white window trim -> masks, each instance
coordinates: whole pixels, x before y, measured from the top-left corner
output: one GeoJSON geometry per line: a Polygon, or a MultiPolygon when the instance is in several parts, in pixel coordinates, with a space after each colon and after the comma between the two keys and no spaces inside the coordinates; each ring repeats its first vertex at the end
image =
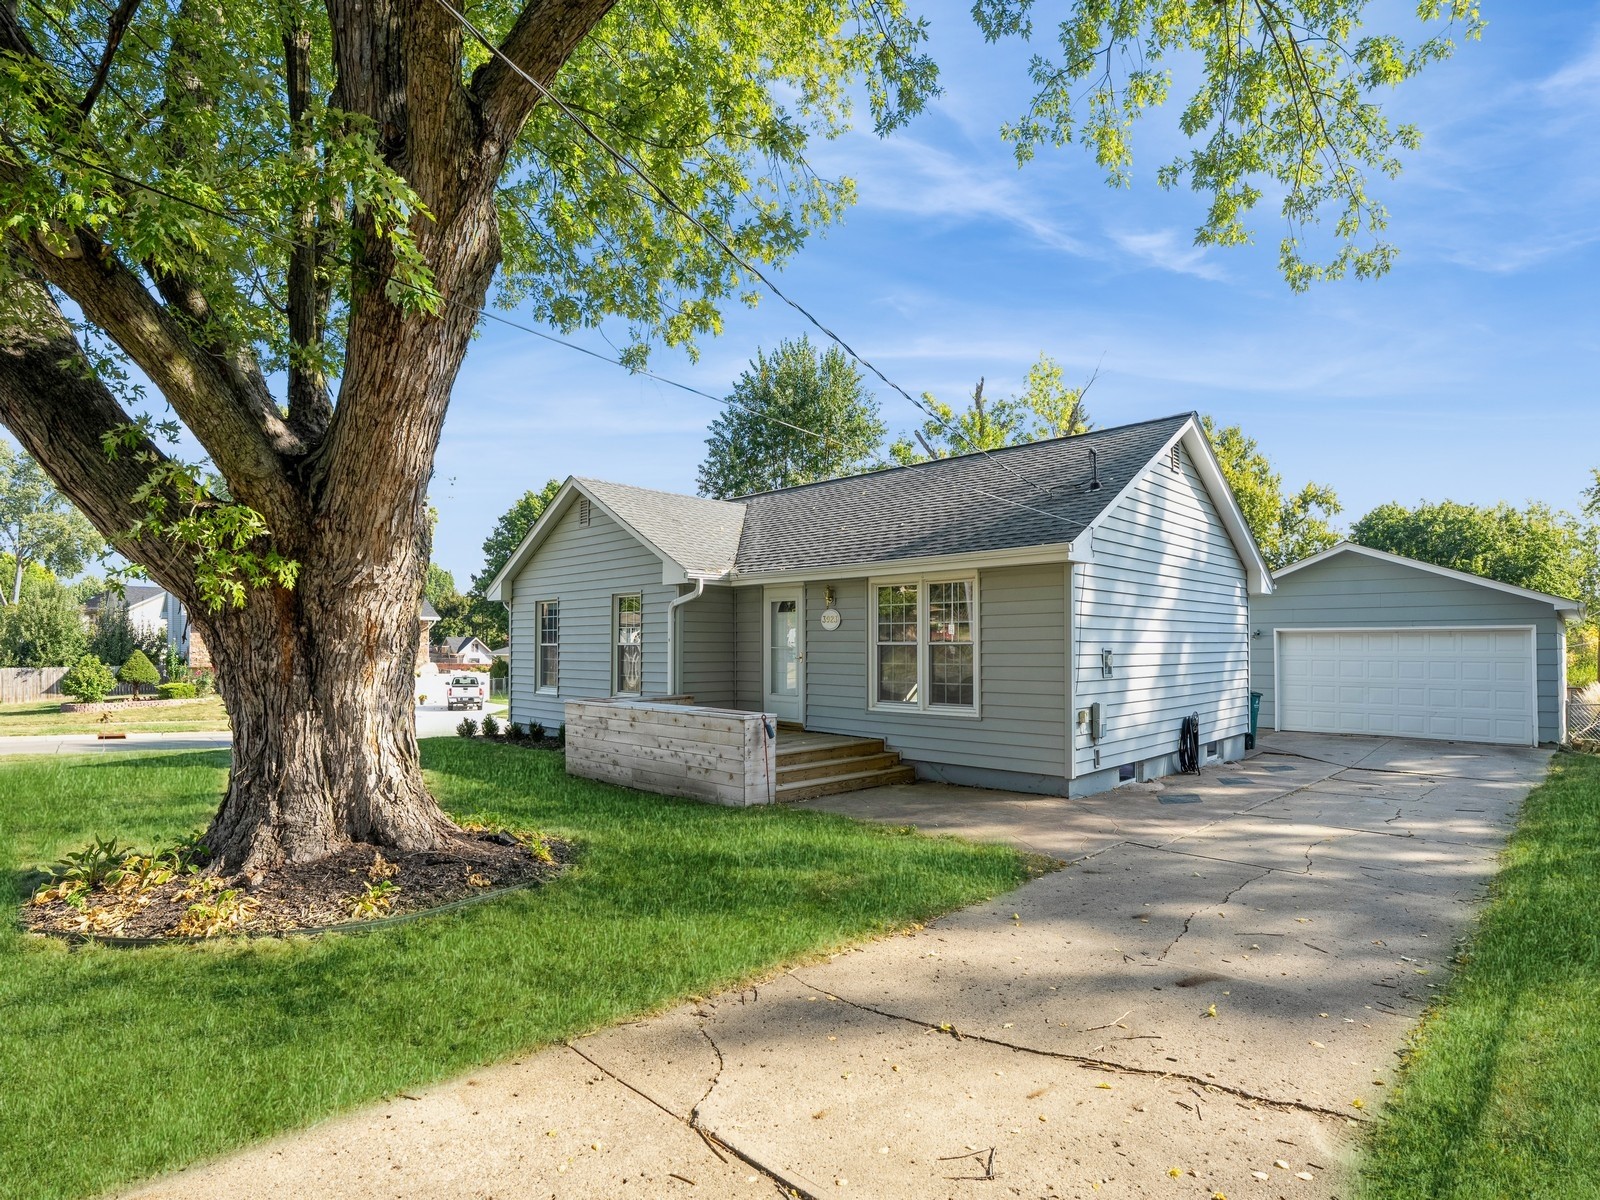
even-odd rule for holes
{"type": "MultiPolygon", "coordinates": [[[[558,623],[560,619],[559,608],[561,601],[559,597],[552,597],[535,602],[535,693],[545,695],[559,695],[559,664],[557,683],[554,687],[546,684],[543,679],[543,650],[546,643],[542,641],[543,625],[543,609],[550,605],[556,605],[558,609],[558,623]]],[[[559,624],[556,644],[559,662],[561,642],[559,624]]]]}
{"type": "Polygon", "coordinates": [[[645,691],[645,652],[644,593],[642,589],[611,594],[608,618],[608,635],[610,642],[610,695],[615,698],[638,698],[643,696],[645,691]],[[621,598],[638,596],[640,603],[640,689],[636,692],[625,692],[617,690],[619,657],[619,643],[618,636],[620,629],[618,603],[621,598]]]}
{"type": "Polygon", "coordinates": [[[975,720],[981,718],[981,574],[976,571],[956,571],[868,578],[865,602],[867,653],[867,711],[975,720]],[[973,705],[969,706],[932,705],[928,702],[929,642],[926,636],[929,584],[969,582],[972,587],[973,705]],[[877,591],[879,587],[912,584],[917,586],[917,645],[918,703],[879,702],[878,689],[877,591]]]}

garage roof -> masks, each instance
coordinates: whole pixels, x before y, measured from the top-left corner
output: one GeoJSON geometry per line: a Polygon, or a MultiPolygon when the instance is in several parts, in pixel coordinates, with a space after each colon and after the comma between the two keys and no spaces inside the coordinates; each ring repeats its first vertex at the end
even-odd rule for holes
{"type": "Polygon", "coordinates": [[[1353,554],[1408,567],[1526,599],[1549,603],[1561,615],[1573,620],[1582,620],[1584,607],[1575,600],[1512,585],[1473,574],[1382,551],[1347,541],[1282,568],[1274,574],[1274,579],[1279,580],[1298,571],[1338,555],[1353,554]]]}

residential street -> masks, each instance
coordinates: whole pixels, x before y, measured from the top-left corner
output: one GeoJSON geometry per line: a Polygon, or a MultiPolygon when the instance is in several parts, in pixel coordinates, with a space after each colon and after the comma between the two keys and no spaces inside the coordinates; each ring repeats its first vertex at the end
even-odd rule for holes
{"type": "Polygon", "coordinates": [[[559,1197],[772,1195],[776,1185],[803,1196],[1343,1197],[1354,1128],[1382,1105],[1404,1037],[1444,979],[1523,796],[1543,776],[1549,754],[1528,749],[1300,735],[1270,735],[1250,761],[1078,801],[920,785],[876,789],[812,803],[870,819],[1012,843],[1072,864],[991,903],[731,992],[365,1109],[128,1193],[140,1197],[559,1197]]]}

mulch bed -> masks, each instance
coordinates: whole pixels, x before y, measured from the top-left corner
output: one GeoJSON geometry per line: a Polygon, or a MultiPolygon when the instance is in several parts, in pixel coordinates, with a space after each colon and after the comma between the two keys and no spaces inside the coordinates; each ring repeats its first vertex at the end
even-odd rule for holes
{"type": "Polygon", "coordinates": [[[314,864],[281,868],[255,879],[200,874],[180,877],[141,891],[99,889],[72,904],[58,898],[23,905],[22,927],[41,934],[137,939],[289,934],[413,914],[500,890],[548,881],[558,875],[574,857],[572,844],[556,839],[520,838],[500,830],[463,832],[447,849],[421,852],[390,851],[362,843],[314,864]]]}

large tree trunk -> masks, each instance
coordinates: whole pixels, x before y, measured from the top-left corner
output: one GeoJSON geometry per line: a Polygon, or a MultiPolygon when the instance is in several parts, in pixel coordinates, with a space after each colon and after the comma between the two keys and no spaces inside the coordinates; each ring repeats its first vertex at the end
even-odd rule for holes
{"type": "Polygon", "coordinates": [[[288,863],[315,861],[358,841],[413,851],[438,846],[454,829],[427,790],[420,772],[413,718],[414,664],[419,625],[415,589],[404,580],[336,593],[308,579],[302,588],[256,592],[245,609],[195,617],[212,651],[220,691],[229,710],[234,732],[232,769],[227,795],[204,839],[220,871],[254,873],[288,863]]]}

